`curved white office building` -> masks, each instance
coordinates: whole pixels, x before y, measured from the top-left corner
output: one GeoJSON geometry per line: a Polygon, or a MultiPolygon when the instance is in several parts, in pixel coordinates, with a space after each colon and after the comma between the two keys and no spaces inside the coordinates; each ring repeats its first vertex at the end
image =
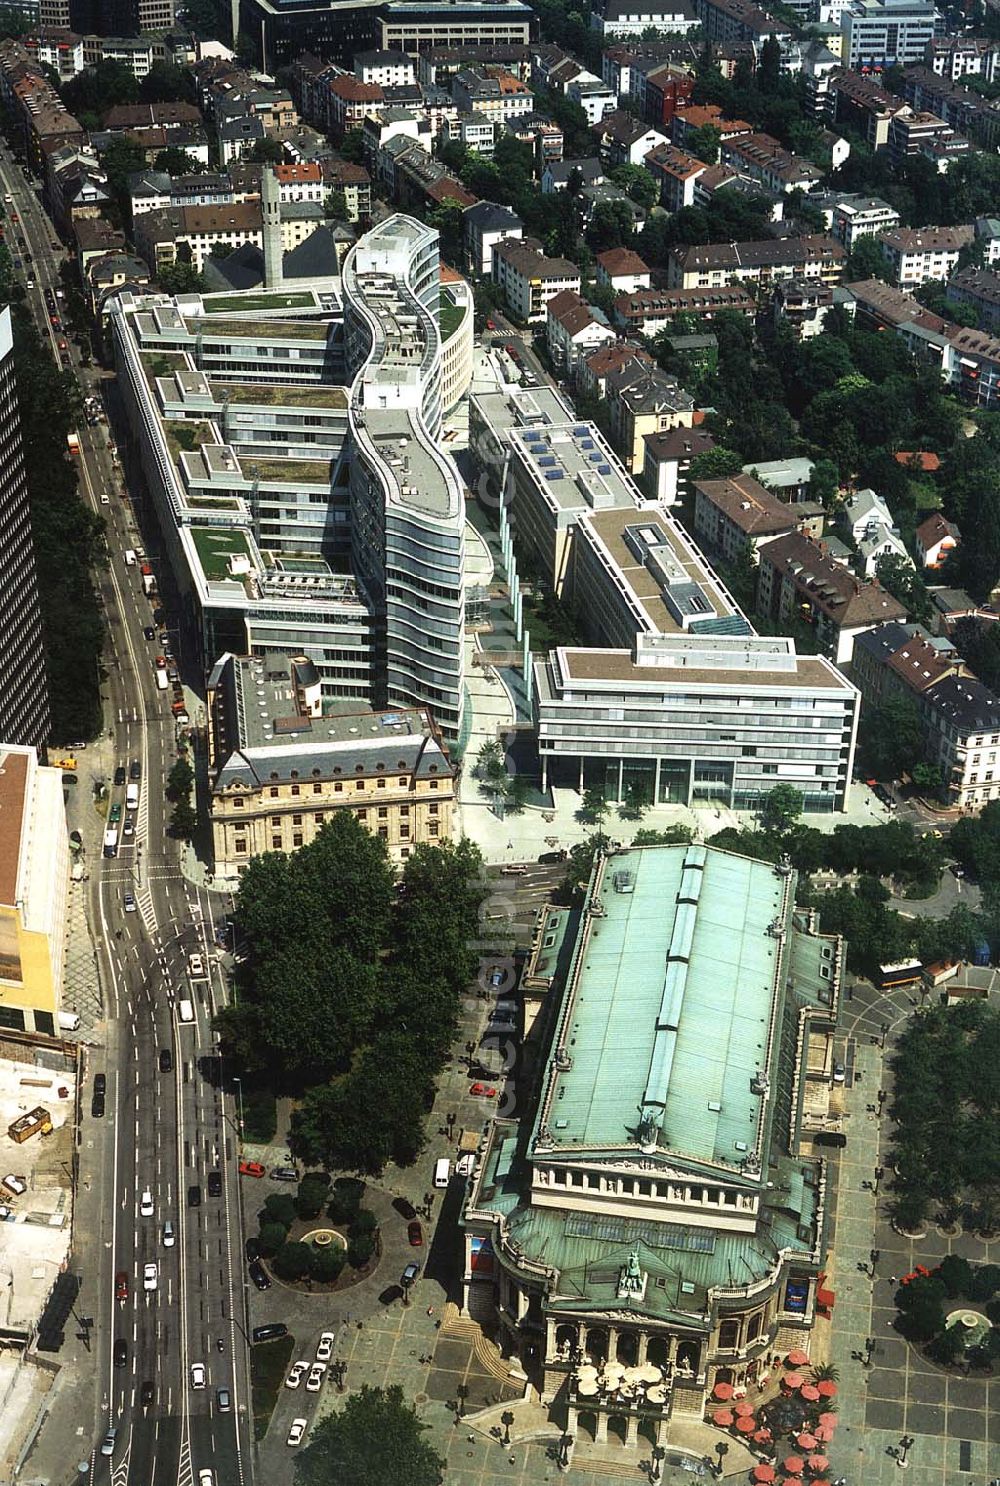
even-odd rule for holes
{"type": "Polygon", "coordinates": [[[375,672],[386,689],[380,702],[388,706],[426,704],[449,739],[461,738],[464,706],[463,643],[464,619],[464,498],[462,481],[452,460],[438,448],[443,410],[442,352],[439,328],[440,282],[437,232],[409,217],[395,214],[359,241],[346,258],[343,270],[346,357],[350,375],[349,420],[354,450],[350,471],[352,548],[355,572],[365,586],[377,612],[375,672]]]}

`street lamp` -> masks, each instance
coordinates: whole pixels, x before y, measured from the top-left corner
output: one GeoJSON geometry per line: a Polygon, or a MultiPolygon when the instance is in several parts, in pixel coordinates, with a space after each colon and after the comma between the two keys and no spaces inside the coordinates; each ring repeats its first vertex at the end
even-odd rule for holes
{"type": "Polygon", "coordinates": [[[906,1468],[909,1463],[907,1457],[909,1449],[913,1446],[915,1438],[905,1435],[900,1438],[896,1461],[897,1465],[902,1468],[906,1468]]]}
{"type": "Polygon", "coordinates": [[[504,1411],[501,1415],[500,1421],[504,1427],[504,1433],[502,1443],[505,1447],[510,1445],[510,1434],[511,1428],[515,1420],[515,1415],[509,1409],[504,1411]]]}
{"type": "Polygon", "coordinates": [[[723,1463],[725,1458],[729,1451],[729,1445],[726,1441],[721,1441],[716,1444],[715,1450],[718,1457],[718,1462],[715,1468],[715,1473],[718,1478],[722,1478],[724,1466],[723,1463]]]}
{"type": "Polygon", "coordinates": [[[653,1486],[661,1480],[662,1464],[665,1458],[666,1451],[662,1446],[654,1445],[651,1451],[651,1460],[650,1481],[653,1486]]]}

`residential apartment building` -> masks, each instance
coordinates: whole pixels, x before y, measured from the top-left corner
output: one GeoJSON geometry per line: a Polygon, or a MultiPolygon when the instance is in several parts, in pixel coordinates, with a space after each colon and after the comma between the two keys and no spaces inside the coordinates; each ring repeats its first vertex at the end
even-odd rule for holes
{"type": "Polygon", "coordinates": [[[509,120],[532,113],[534,109],[534,96],[527,84],[501,68],[471,68],[458,71],[452,81],[452,99],[460,112],[479,112],[499,126],[509,120]]]}
{"type": "Polygon", "coordinates": [[[833,305],[834,290],[831,286],[819,281],[807,282],[793,278],[781,281],[774,288],[772,302],[772,313],[776,326],[787,328],[799,339],[810,339],[822,333],[827,315],[833,305]]]}
{"type": "Polygon", "coordinates": [[[891,697],[903,697],[915,704],[922,725],[928,761],[939,766],[948,804],[972,812],[1000,796],[1000,700],[970,673],[948,640],[933,639],[914,625],[888,624],[858,638],[856,666],[857,680],[868,705],[879,706],[891,697]]]}
{"type": "Polygon", "coordinates": [[[716,440],[701,427],[675,429],[646,436],[643,466],[643,486],[653,500],[664,506],[671,506],[691,495],[690,466],[692,459],[716,446],[716,440]]]}
{"type": "Polygon", "coordinates": [[[523,239],[523,224],[519,216],[509,208],[491,202],[481,201],[465,209],[463,213],[463,233],[466,262],[473,273],[486,277],[492,277],[493,249],[504,239],[519,240],[523,239]]]}
{"type": "Polygon", "coordinates": [[[748,554],[756,562],[758,548],[797,529],[797,522],[794,508],[782,502],[751,475],[745,473],[735,477],[693,481],[694,503],[693,518],[695,535],[703,547],[731,565],[743,560],[748,554]]]}
{"type": "Polygon", "coordinates": [[[601,153],[612,167],[624,164],[642,165],[649,152],[656,147],[668,142],[666,135],[657,128],[645,124],[626,111],[617,109],[602,118],[594,127],[594,132],[598,140],[601,153]]]}
{"type": "Polygon", "coordinates": [[[580,359],[602,345],[615,340],[615,333],[608,324],[603,312],[594,308],[574,290],[568,288],[550,299],[546,307],[546,341],[550,360],[559,374],[574,377],[580,359]]]}
{"type": "Polygon", "coordinates": [[[70,858],[61,771],[40,765],[35,747],[0,742],[0,998],[0,1028],[58,1036],[58,1015],[63,1006],[70,858]]]}
{"type": "Polygon", "coordinates": [[[598,288],[607,289],[616,294],[636,292],[650,287],[651,279],[650,269],[639,255],[630,249],[622,247],[607,250],[596,255],[596,280],[598,288]]]}
{"type": "Polygon", "coordinates": [[[385,88],[406,86],[416,83],[415,60],[404,52],[372,49],[358,52],[354,58],[354,74],[363,83],[373,83],[385,88]]]}
{"type": "Polygon", "coordinates": [[[951,82],[959,82],[963,76],[977,76],[990,83],[1000,80],[1000,40],[971,36],[952,36],[948,37],[934,37],[928,49],[929,65],[935,73],[951,82]]]}
{"type": "Polygon", "coordinates": [[[320,680],[314,664],[302,656],[237,657],[226,653],[214,665],[207,684],[210,808],[216,874],[231,878],[244,870],[251,857],[270,851],[290,852],[311,843],[327,822],[348,812],[386,843],[391,861],[402,864],[418,844],[436,844],[453,838],[456,775],[446,745],[429,711],[407,707],[390,713],[368,710],[324,715],[320,680]]]}
{"type": "Polygon", "coordinates": [[[788,26],[748,0],[695,0],[695,6],[705,38],[714,43],[749,43],[759,48],[767,39],[773,39],[782,44],[791,39],[792,34],[788,26]]]}
{"type": "Polygon", "coordinates": [[[845,66],[860,71],[871,69],[877,70],[894,65],[903,67],[922,61],[935,32],[933,0],[853,0],[842,12],[840,25],[843,37],[842,56],[845,66]]]}
{"type": "Polygon", "coordinates": [[[751,133],[727,140],[721,144],[721,163],[735,166],[751,179],[759,182],[769,191],[781,196],[798,189],[807,192],[817,188],[824,174],[812,161],[795,155],[770,136],[762,133],[751,133]]]}
{"type": "Polygon", "coordinates": [[[743,287],[716,287],[710,290],[698,288],[665,290],[651,289],[617,295],[614,304],[614,320],[623,330],[637,332],[645,336],[652,336],[670,324],[677,314],[691,315],[708,324],[719,311],[731,311],[750,316],[756,312],[756,302],[752,294],[743,287]]]}
{"type": "Polygon", "coordinates": [[[546,307],[549,301],[564,290],[571,289],[579,293],[581,285],[580,268],[567,260],[547,257],[539,248],[526,242],[504,239],[493,247],[492,277],[504,296],[508,309],[517,320],[527,324],[542,324],[545,320],[546,307]]]}
{"type": "Polygon", "coordinates": [[[1000,334],[1000,273],[981,268],[968,267],[953,274],[949,279],[947,287],[947,298],[950,304],[963,305],[973,310],[978,317],[979,328],[995,336],[1000,334]]]}
{"type": "Polygon", "coordinates": [[[50,722],[42,614],[38,589],[14,363],[13,336],[10,306],[0,308],[0,743],[28,747],[43,753],[49,736],[50,722]]]}
{"type": "Polygon", "coordinates": [[[696,181],[709,169],[704,162],[675,145],[663,144],[653,149],[646,155],[643,163],[646,170],[659,183],[660,203],[669,213],[694,205],[696,181]]]}
{"type": "Polygon", "coordinates": [[[940,511],[935,511],[916,527],[915,538],[915,546],[921,565],[925,569],[937,570],[943,566],[949,557],[957,548],[961,539],[959,528],[954,523],[947,520],[940,511]]]}
{"type": "Polygon", "coordinates": [[[827,235],[806,235],[801,237],[681,248],[671,251],[668,267],[668,286],[681,289],[716,288],[735,283],[767,285],[782,278],[820,279],[825,283],[836,284],[842,279],[847,256],[844,247],[827,235]]]}
{"type": "Polygon", "coordinates": [[[949,279],[956,268],[961,250],[973,242],[975,233],[972,226],[961,225],[955,227],[895,228],[881,234],[878,241],[895,285],[903,290],[917,287],[929,281],[949,279]]]}
{"type": "Polygon", "coordinates": [[[876,77],[864,76],[852,71],[831,73],[822,103],[835,126],[855,130],[874,153],[887,147],[891,118],[904,101],[883,88],[876,77]]]}
{"type": "Polygon", "coordinates": [[[840,201],[833,207],[831,232],[851,253],[856,242],[863,237],[877,235],[899,225],[901,218],[895,208],[878,198],[870,198],[851,196],[840,201]]]}
{"type": "Polygon", "coordinates": [[[880,624],[905,619],[906,609],[876,581],[862,581],[833,559],[820,544],[796,532],[772,541],[759,551],[757,610],[772,622],[786,623],[794,617],[812,626],[820,651],[838,665],[850,665],[856,636],[880,624]]]}
{"type": "Polygon", "coordinates": [[[646,1444],[668,1451],[668,1420],[701,1419],[718,1384],[755,1391],[773,1356],[804,1346],[825,1291],[827,1179],[824,1162],[800,1145],[829,1103],[843,947],[794,910],[795,873],[700,845],[620,849],[597,859],[579,918],[564,909],[544,908],[521,983],[537,1046],[537,1104],[528,1111],[529,1134],[512,1118],[491,1121],[463,1202],[464,1262],[461,1312],[494,1326],[500,1350],[541,1399],[558,1400],[551,1424],[577,1439],[592,1429],[603,1454],[624,1468],[646,1444]],[[639,1403],[590,1380],[641,1363],[652,1386],[639,1403]],[[744,1019],[768,1031],[750,1067],[736,1029],[744,1019]],[[603,944],[619,946],[614,969],[603,944]]]}
{"type": "Polygon", "coordinates": [[[694,415],[694,400],[676,381],[658,368],[634,361],[608,374],[606,380],[606,394],[612,438],[627,470],[637,479],[642,474],[645,455],[645,440],[648,435],[682,427],[692,428],[694,415]]]}

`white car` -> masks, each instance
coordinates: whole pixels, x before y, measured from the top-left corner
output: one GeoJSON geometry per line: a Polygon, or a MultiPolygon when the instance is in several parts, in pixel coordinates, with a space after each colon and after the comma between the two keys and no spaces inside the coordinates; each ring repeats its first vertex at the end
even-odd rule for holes
{"type": "Polygon", "coordinates": [[[206,1371],[204,1363],[192,1363],[190,1369],[191,1383],[192,1389],[204,1389],[206,1385],[206,1371]]]}
{"type": "Polygon", "coordinates": [[[205,973],[204,962],[200,954],[191,954],[189,957],[189,973],[192,978],[203,978],[205,973]]]}
{"type": "Polygon", "coordinates": [[[335,1338],[334,1333],[328,1332],[322,1332],[316,1350],[316,1362],[328,1363],[331,1359],[335,1338]]]}
{"type": "Polygon", "coordinates": [[[152,1216],[154,1211],[154,1207],[152,1195],[150,1189],[147,1188],[142,1191],[140,1202],[140,1214],[145,1217],[152,1216]]]}
{"type": "Polygon", "coordinates": [[[314,1392],[318,1392],[322,1385],[327,1368],[325,1363],[321,1362],[316,1362],[312,1366],[305,1386],[307,1391],[314,1392]]]}
{"type": "Polygon", "coordinates": [[[123,904],[125,913],[132,913],[137,911],[137,905],[134,895],[129,891],[124,894],[123,904]]]}
{"type": "Polygon", "coordinates": [[[214,1476],[212,1470],[208,1468],[204,1468],[199,1471],[198,1482],[198,1486],[214,1486],[214,1476]]]}
{"type": "Polygon", "coordinates": [[[27,1184],[23,1177],[13,1174],[6,1174],[2,1180],[2,1186],[15,1195],[21,1195],[25,1193],[27,1189],[27,1184]]]}
{"type": "Polygon", "coordinates": [[[104,1438],[101,1448],[101,1454],[106,1457],[112,1456],[115,1450],[117,1434],[117,1426],[110,1426],[104,1438]]]}
{"type": "Polygon", "coordinates": [[[163,1223],[162,1239],[164,1246],[169,1248],[175,1246],[175,1232],[172,1220],[168,1219],[163,1223]]]}
{"type": "Polygon", "coordinates": [[[295,1363],[291,1369],[286,1379],[285,1384],[286,1387],[292,1389],[298,1388],[303,1376],[307,1371],[309,1367],[308,1361],[300,1360],[295,1363]]]}
{"type": "Polygon", "coordinates": [[[144,1265],[143,1276],[143,1286],[145,1291],[155,1291],[157,1288],[158,1274],[158,1268],[156,1262],[149,1262],[144,1265]]]}
{"type": "Polygon", "coordinates": [[[308,1421],[303,1418],[295,1418],[292,1422],[286,1442],[288,1446],[296,1446],[300,1444],[306,1429],[308,1421]]]}

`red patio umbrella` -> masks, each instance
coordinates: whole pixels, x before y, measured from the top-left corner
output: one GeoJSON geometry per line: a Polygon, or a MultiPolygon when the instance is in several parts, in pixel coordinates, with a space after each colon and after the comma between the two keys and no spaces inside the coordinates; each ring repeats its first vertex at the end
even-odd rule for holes
{"type": "Polygon", "coordinates": [[[790,1475],[800,1476],[804,1469],[804,1461],[801,1457],[792,1455],[785,1459],[783,1463],[783,1469],[790,1475]]]}
{"type": "Polygon", "coordinates": [[[740,1400],[734,1406],[734,1412],[739,1416],[752,1416],[754,1413],[754,1405],[748,1400],[740,1400]]]}
{"type": "Polygon", "coordinates": [[[821,1397],[832,1398],[836,1396],[838,1390],[836,1383],[829,1379],[822,1379],[816,1386],[821,1397]]]}
{"type": "Polygon", "coordinates": [[[729,1428],[733,1425],[734,1419],[734,1415],[730,1410],[724,1409],[720,1409],[715,1412],[712,1417],[715,1425],[720,1428],[729,1428]]]}
{"type": "Polygon", "coordinates": [[[771,1464],[764,1462],[760,1462],[754,1466],[753,1473],[753,1478],[756,1483],[774,1483],[776,1474],[774,1467],[771,1464]]]}
{"type": "Polygon", "coordinates": [[[809,1363],[809,1356],[800,1349],[794,1349],[787,1354],[785,1361],[786,1366],[790,1368],[806,1367],[809,1363]]]}
{"type": "Polygon", "coordinates": [[[821,1396],[816,1385],[809,1383],[804,1383],[800,1391],[800,1395],[805,1401],[814,1402],[818,1401],[821,1396]]]}
{"type": "Polygon", "coordinates": [[[816,1438],[808,1431],[804,1431],[798,1435],[796,1443],[802,1449],[808,1452],[815,1450],[817,1442],[816,1438]]]}
{"type": "Polygon", "coordinates": [[[814,1433],[817,1441],[823,1444],[827,1444],[831,1442],[833,1438],[834,1432],[833,1428],[829,1426],[820,1426],[815,1429],[814,1433]]]}
{"type": "Polygon", "coordinates": [[[751,1434],[755,1432],[756,1428],[756,1422],[752,1416],[743,1415],[736,1419],[736,1427],[737,1431],[743,1434],[751,1434]]]}
{"type": "Polygon", "coordinates": [[[838,1415],[833,1412],[822,1412],[819,1417],[819,1425],[833,1429],[836,1427],[838,1420],[838,1415]]]}
{"type": "Polygon", "coordinates": [[[821,1454],[814,1454],[809,1457],[808,1464],[811,1471],[816,1472],[823,1472],[827,1470],[829,1466],[829,1461],[827,1457],[821,1454]]]}
{"type": "Polygon", "coordinates": [[[792,1390],[796,1390],[802,1387],[804,1380],[801,1374],[793,1372],[788,1372],[781,1380],[782,1386],[792,1390]]]}
{"type": "Polygon", "coordinates": [[[812,1486],[830,1486],[830,1482],[824,1478],[825,1479],[819,1480],[815,1480],[812,1484],[812,1486]]]}
{"type": "Polygon", "coordinates": [[[721,1401],[727,1401],[732,1398],[734,1390],[733,1384],[727,1382],[721,1381],[714,1384],[713,1393],[716,1398],[721,1401]]]}
{"type": "Polygon", "coordinates": [[[754,1436],[755,1441],[760,1444],[766,1444],[771,1442],[772,1438],[771,1431],[765,1427],[756,1429],[754,1436]]]}

